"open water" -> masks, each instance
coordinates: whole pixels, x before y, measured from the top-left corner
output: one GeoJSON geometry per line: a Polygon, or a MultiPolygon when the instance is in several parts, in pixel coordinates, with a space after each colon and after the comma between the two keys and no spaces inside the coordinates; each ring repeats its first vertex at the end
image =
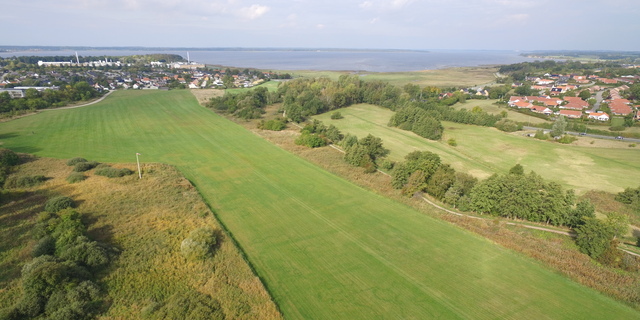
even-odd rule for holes
{"type": "MultiPolygon", "coordinates": [[[[254,51],[249,50],[229,51],[225,50],[215,51],[189,51],[190,60],[201,63],[241,68],[255,68],[265,70],[334,70],[380,72],[400,72],[439,69],[445,68],[488,65],[509,64],[533,60],[522,56],[517,51],[501,51],[441,50],[419,51],[353,51],[343,50],[337,51],[315,50],[272,50],[263,49],[254,51]]],[[[78,51],[79,56],[123,56],[153,53],[163,53],[178,54],[187,59],[187,51],[177,51],[173,50],[163,51],[99,50],[78,51]]],[[[68,56],[75,55],[75,51],[28,51],[0,52],[0,57],[25,56],[68,56]]]]}

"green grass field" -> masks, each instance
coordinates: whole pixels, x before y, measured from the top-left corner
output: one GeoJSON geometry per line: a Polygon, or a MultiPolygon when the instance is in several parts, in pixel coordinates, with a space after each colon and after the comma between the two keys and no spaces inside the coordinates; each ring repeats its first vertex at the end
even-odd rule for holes
{"type": "MultiPolygon", "coordinates": [[[[622,191],[626,187],[637,187],[640,169],[640,164],[637,160],[640,155],[640,150],[627,147],[628,143],[618,142],[619,148],[597,148],[566,145],[525,137],[520,133],[510,134],[491,128],[444,122],[445,132],[442,141],[431,141],[418,136],[411,132],[387,126],[388,121],[393,114],[390,110],[370,105],[362,104],[339,110],[345,119],[331,121],[329,113],[315,117],[328,125],[333,124],[343,131],[363,137],[370,133],[383,139],[385,146],[391,150],[390,160],[401,161],[407,153],[417,150],[427,150],[439,154],[443,161],[450,164],[457,170],[470,173],[480,178],[485,178],[496,172],[507,172],[513,165],[520,163],[526,171],[533,170],[545,178],[557,181],[580,192],[595,189],[616,192],[622,191]],[[452,137],[457,141],[457,147],[450,146],[445,142],[452,137]]],[[[472,100],[467,106],[476,106],[472,100]]]]}
{"type": "Polygon", "coordinates": [[[507,118],[517,122],[527,122],[531,124],[535,124],[547,122],[546,120],[539,118],[514,111],[510,108],[505,106],[499,106],[494,103],[498,100],[493,99],[481,100],[470,99],[463,103],[458,103],[453,106],[453,108],[460,109],[465,109],[471,111],[474,107],[478,106],[488,113],[493,114],[499,114],[503,111],[507,111],[507,118]]]}
{"type": "Polygon", "coordinates": [[[593,290],[577,284],[531,260],[469,232],[422,214],[406,206],[365,190],[331,174],[269,143],[239,126],[199,106],[189,91],[148,92],[148,91],[117,92],[100,104],[78,109],[52,111],[0,124],[0,139],[5,147],[49,157],[66,158],[81,156],[103,162],[132,162],[139,151],[142,162],[163,162],[173,164],[194,183],[244,250],[257,272],[264,281],[287,319],[371,319],[375,318],[426,319],[440,318],[477,319],[528,319],[551,318],[580,319],[631,319],[640,317],[639,312],[593,290]]]}
{"type": "MultiPolygon", "coordinates": [[[[377,80],[387,82],[401,87],[408,83],[424,86],[451,87],[466,87],[483,85],[495,82],[495,73],[498,69],[494,67],[461,67],[459,68],[453,68],[430,70],[407,72],[357,72],[364,81],[377,80]]],[[[309,78],[322,77],[327,77],[334,80],[338,79],[340,75],[354,73],[346,71],[313,71],[298,70],[294,71],[285,71],[290,73],[295,77],[305,77],[309,78]]]]}

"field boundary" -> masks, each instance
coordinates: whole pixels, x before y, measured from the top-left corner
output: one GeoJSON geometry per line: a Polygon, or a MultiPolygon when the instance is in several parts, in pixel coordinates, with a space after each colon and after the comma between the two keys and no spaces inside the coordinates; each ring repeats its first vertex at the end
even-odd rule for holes
{"type": "MultiPolygon", "coordinates": [[[[548,232],[571,237],[571,238],[575,238],[577,235],[573,232],[552,229],[541,226],[536,226],[530,225],[523,223],[519,223],[512,220],[505,222],[506,225],[510,225],[548,232]]],[[[454,211],[443,207],[439,205],[427,198],[422,194],[420,194],[420,198],[427,203],[433,207],[442,211],[458,216],[474,219],[486,221],[491,218],[478,217],[478,216],[466,214],[454,211]]],[[[619,245],[618,249],[628,254],[635,256],[640,257],[640,254],[633,252],[623,248],[619,245]]],[[[338,147],[332,144],[328,145],[334,149],[342,153],[345,153],[345,151],[338,147]]],[[[388,176],[392,176],[391,175],[381,170],[377,169],[378,172],[388,176]]],[[[296,125],[297,126],[301,128],[300,126],[296,125]]]]}

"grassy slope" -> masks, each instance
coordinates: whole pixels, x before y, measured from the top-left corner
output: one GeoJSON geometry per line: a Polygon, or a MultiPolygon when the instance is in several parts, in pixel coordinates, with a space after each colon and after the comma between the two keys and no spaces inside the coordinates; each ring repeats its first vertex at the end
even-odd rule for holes
{"type": "Polygon", "coordinates": [[[196,101],[187,91],[175,92],[118,92],[102,104],[86,108],[60,111],[28,117],[0,125],[0,137],[7,147],[53,157],[85,156],[96,160],[129,162],[141,151],[143,161],[159,161],[174,164],[197,185],[203,195],[219,212],[220,218],[242,246],[287,318],[376,318],[381,316],[403,318],[604,318],[638,318],[638,312],[543,268],[539,264],[447,223],[423,215],[405,206],[364,190],[274,146],[230,122],[197,105],[196,101]]]}
{"type": "MultiPolygon", "coordinates": [[[[466,87],[486,84],[495,81],[495,73],[498,68],[490,67],[464,67],[462,68],[453,68],[408,72],[388,73],[366,72],[359,73],[364,81],[377,80],[388,82],[401,87],[408,83],[424,86],[451,87],[466,87]]],[[[335,71],[307,71],[299,70],[297,71],[288,71],[295,77],[327,77],[336,81],[341,74],[350,74],[353,72],[335,71]]]]}
{"type": "MultiPolygon", "coordinates": [[[[141,180],[135,175],[116,179],[94,176],[92,172],[85,173],[89,179],[71,185],[64,180],[72,170],[61,160],[42,158],[22,165],[17,175],[43,174],[51,179],[41,186],[30,188],[25,194],[11,190],[8,198],[0,204],[0,220],[7,223],[0,224],[1,243],[6,246],[0,258],[0,288],[7,288],[0,291],[0,309],[12,305],[20,293],[20,267],[31,258],[29,253],[35,242],[30,232],[35,224],[35,216],[43,210],[42,206],[48,197],[61,194],[73,197],[80,206],[76,209],[82,213],[92,238],[108,242],[122,251],[102,274],[100,281],[108,290],[109,309],[103,315],[105,319],[141,318],[141,311],[155,300],[160,303],[174,293],[194,289],[208,294],[219,301],[228,318],[245,319],[279,319],[278,311],[265,289],[227,236],[221,233],[219,237],[219,246],[214,257],[203,262],[188,262],[180,255],[180,243],[194,229],[205,225],[221,229],[197,192],[174,168],[166,165],[146,165],[145,179],[141,180]]],[[[135,163],[125,166],[135,170],[135,163]]]]}
{"type": "Polygon", "coordinates": [[[519,133],[510,134],[501,132],[498,129],[444,122],[445,134],[441,142],[431,141],[420,137],[410,132],[387,126],[388,120],[394,113],[390,110],[370,105],[362,104],[339,110],[345,119],[331,121],[329,113],[316,117],[327,124],[333,124],[345,132],[350,132],[362,137],[370,133],[383,138],[385,146],[391,150],[390,159],[401,160],[408,153],[415,150],[427,150],[439,154],[444,162],[450,163],[455,169],[471,173],[480,178],[484,178],[495,172],[505,172],[518,162],[527,170],[534,170],[545,178],[555,180],[580,192],[593,189],[598,189],[613,192],[620,192],[624,187],[637,187],[640,164],[637,160],[640,155],[640,150],[628,148],[626,143],[620,143],[620,148],[605,149],[564,145],[524,137],[519,133]],[[453,148],[445,142],[450,138],[454,138],[459,146],[453,148]]]}
{"type": "Polygon", "coordinates": [[[534,124],[548,122],[543,119],[535,117],[514,111],[507,107],[500,107],[494,103],[498,100],[493,99],[481,100],[470,99],[463,103],[456,103],[453,107],[457,109],[465,109],[470,111],[477,106],[481,108],[485,111],[491,114],[499,114],[503,111],[507,111],[508,115],[507,118],[518,122],[528,122],[534,124]]]}

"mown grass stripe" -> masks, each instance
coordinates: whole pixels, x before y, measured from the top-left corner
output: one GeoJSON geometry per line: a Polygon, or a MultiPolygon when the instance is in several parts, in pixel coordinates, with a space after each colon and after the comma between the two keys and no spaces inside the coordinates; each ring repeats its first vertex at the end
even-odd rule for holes
{"type": "Polygon", "coordinates": [[[71,115],[52,116],[52,112],[0,124],[0,138],[6,146],[24,150],[29,149],[40,155],[64,158],[79,156],[98,161],[133,162],[137,151],[143,154],[141,160],[174,164],[195,184],[242,247],[260,276],[266,283],[287,318],[303,319],[450,318],[631,318],[639,316],[637,311],[550,271],[532,261],[468,232],[421,214],[403,205],[362,189],[272,145],[237,125],[199,106],[187,91],[153,92],[116,92],[103,102],[90,107],[54,112],[71,115]],[[40,126],[42,131],[35,136],[26,133],[25,128],[40,126]],[[112,132],[97,130],[102,127],[113,128],[112,132]]]}

